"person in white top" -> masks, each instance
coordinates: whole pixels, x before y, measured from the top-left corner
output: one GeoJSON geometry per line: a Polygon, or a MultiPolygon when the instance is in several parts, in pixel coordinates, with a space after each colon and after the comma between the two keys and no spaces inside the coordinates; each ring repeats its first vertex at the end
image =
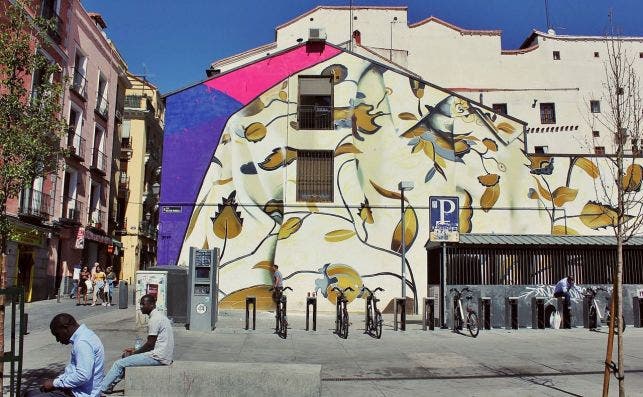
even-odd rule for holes
{"type": "Polygon", "coordinates": [[[116,361],[104,379],[102,386],[102,392],[105,394],[112,394],[114,386],[123,379],[125,368],[133,366],[145,366],[170,365],[173,360],[174,341],[171,321],[166,317],[164,313],[156,309],[156,298],[152,295],[148,294],[141,297],[140,304],[140,308],[142,313],[150,317],[148,324],[148,336],[146,342],[138,349],[128,348],[124,350],[122,358],[116,361]]]}

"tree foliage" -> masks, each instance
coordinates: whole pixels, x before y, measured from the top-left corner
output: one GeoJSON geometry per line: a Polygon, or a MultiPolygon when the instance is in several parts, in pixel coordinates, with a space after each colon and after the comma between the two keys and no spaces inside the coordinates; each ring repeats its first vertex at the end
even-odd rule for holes
{"type": "Polygon", "coordinates": [[[30,17],[20,1],[6,8],[6,14],[0,17],[0,252],[5,252],[7,240],[11,227],[7,211],[7,203],[10,198],[17,198],[23,188],[27,187],[37,178],[57,173],[67,152],[61,145],[61,139],[67,127],[62,118],[63,81],[60,66],[49,60],[39,49],[51,42],[45,32],[53,28],[53,22],[30,17]]]}

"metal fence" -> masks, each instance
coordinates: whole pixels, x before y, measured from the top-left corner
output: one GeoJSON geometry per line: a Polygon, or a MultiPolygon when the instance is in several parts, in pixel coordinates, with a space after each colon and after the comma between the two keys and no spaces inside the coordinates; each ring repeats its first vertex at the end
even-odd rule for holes
{"type": "MultiPolygon", "coordinates": [[[[572,247],[544,246],[513,246],[509,247],[491,246],[452,246],[447,248],[447,283],[457,285],[517,285],[554,284],[562,278],[570,274],[574,275],[578,284],[604,284],[612,282],[613,271],[616,260],[616,246],[595,247],[576,246],[572,247]]],[[[624,265],[623,284],[643,284],[643,247],[624,247],[624,265]]]]}

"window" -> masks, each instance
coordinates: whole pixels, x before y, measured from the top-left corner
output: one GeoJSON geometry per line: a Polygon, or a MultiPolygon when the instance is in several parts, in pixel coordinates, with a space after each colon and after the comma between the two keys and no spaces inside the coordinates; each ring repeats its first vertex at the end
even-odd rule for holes
{"type": "Polygon", "coordinates": [[[298,123],[299,129],[318,130],[327,130],[333,128],[332,107],[333,107],[332,86],[331,76],[311,77],[299,77],[299,92],[298,123]]]}
{"type": "Polygon", "coordinates": [[[590,103],[590,108],[592,113],[599,113],[601,112],[600,107],[600,101],[596,100],[591,100],[590,103]]]}
{"type": "Polygon", "coordinates": [[[555,107],[555,103],[541,103],[540,106],[541,124],[556,124],[555,107]]]}
{"type": "Polygon", "coordinates": [[[596,138],[600,137],[600,132],[595,130],[593,132],[592,130],[592,135],[595,139],[596,138]]]}
{"type": "Polygon", "coordinates": [[[507,115],[507,104],[505,103],[496,103],[492,105],[492,109],[495,110],[493,111],[499,114],[507,115]]]}
{"type": "Polygon", "coordinates": [[[82,115],[83,115],[82,111],[72,104],[70,108],[69,119],[69,126],[67,138],[67,146],[73,152],[70,154],[80,157],[84,157],[84,143],[85,139],[82,136],[82,128],[83,122],[82,115]]]}
{"type": "Polygon", "coordinates": [[[553,59],[555,60],[559,60],[561,59],[560,54],[560,52],[558,51],[553,51],[553,59]]]}
{"type": "Polygon", "coordinates": [[[77,50],[75,55],[74,66],[74,71],[72,83],[72,89],[83,98],[86,96],[86,87],[87,83],[86,76],[86,64],[87,58],[81,53],[77,50]]]}
{"type": "Polygon", "coordinates": [[[108,114],[109,109],[108,96],[108,86],[107,79],[100,72],[99,79],[97,91],[97,95],[95,111],[100,115],[106,119],[108,114]]]}
{"type": "Polygon", "coordinates": [[[541,154],[548,153],[548,146],[535,146],[534,149],[534,153],[541,154]]]}
{"type": "Polygon", "coordinates": [[[600,155],[605,155],[605,147],[601,146],[596,146],[594,149],[595,154],[600,155]]]}
{"type": "Polygon", "coordinates": [[[334,151],[311,151],[299,150],[297,157],[297,188],[296,197],[297,201],[316,202],[333,202],[334,156],[334,151]]]}
{"type": "Polygon", "coordinates": [[[594,52],[594,56],[595,58],[599,58],[600,57],[599,52],[594,52]]]}
{"type": "Polygon", "coordinates": [[[643,58],[643,52],[640,52],[639,55],[640,58],[643,58]]]}
{"type": "Polygon", "coordinates": [[[45,19],[52,20],[54,25],[53,28],[48,30],[48,34],[56,43],[61,44],[61,39],[60,32],[61,20],[58,14],[58,0],[43,0],[40,12],[40,16],[45,19]]]}

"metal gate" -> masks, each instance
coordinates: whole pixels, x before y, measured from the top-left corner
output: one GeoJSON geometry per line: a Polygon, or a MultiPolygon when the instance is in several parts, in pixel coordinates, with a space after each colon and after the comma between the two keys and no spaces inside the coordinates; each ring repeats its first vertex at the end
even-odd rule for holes
{"type": "MultiPolygon", "coordinates": [[[[10,363],[10,374],[9,395],[12,397],[21,395],[22,368],[23,358],[23,341],[25,328],[23,323],[24,317],[24,308],[25,296],[23,287],[9,287],[4,289],[0,289],[0,298],[4,300],[5,312],[6,314],[6,308],[10,306],[11,310],[11,326],[10,330],[11,334],[10,350],[4,352],[3,358],[0,364],[3,365],[3,374],[4,372],[4,363],[10,363]],[[17,331],[18,342],[16,347],[16,333],[17,331]],[[18,329],[16,332],[16,323],[18,323],[18,329]],[[15,312],[18,308],[18,314],[15,312]]],[[[0,324],[1,327],[5,324],[0,324]]],[[[5,331],[8,329],[4,327],[5,331]]]]}

